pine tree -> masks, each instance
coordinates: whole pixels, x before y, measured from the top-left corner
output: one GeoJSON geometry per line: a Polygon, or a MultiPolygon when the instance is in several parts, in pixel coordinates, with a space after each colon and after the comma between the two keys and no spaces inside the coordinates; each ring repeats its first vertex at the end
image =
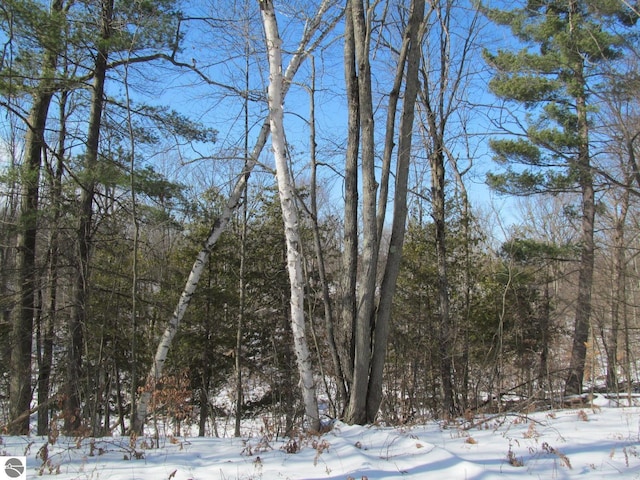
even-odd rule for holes
{"type": "Polygon", "coordinates": [[[491,144],[496,160],[507,166],[506,173],[489,175],[489,184],[499,192],[518,195],[528,195],[540,193],[574,192],[580,196],[581,234],[581,249],[573,344],[565,393],[581,393],[591,310],[591,293],[594,265],[594,246],[595,190],[590,148],[590,90],[596,87],[599,70],[602,64],[621,56],[622,39],[609,25],[613,23],[627,25],[633,22],[632,13],[620,2],[612,0],[581,1],[575,0],[530,0],[521,8],[506,10],[484,8],[485,14],[496,23],[509,27],[522,46],[519,50],[500,50],[496,53],[485,51],[485,58],[496,73],[489,86],[497,96],[524,106],[529,111],[528,126],[522,138],[493,140],[491,144]]]}
{"type": "Polygon", "coordinates": [[[27,434],[29,430],[29,411],[31,399],[31,363],[35,317],[38,309],[36,291],[38,284],[38,273],[36,267],[36,251],[40,195],[39,191],[41,170],[46,142],[45,136],[49,108],[56,90],[55,79],[57,65],[62,48],[62,39],[65,21],[64,4],[63,0],[55,0],[48,9],[32,2],[8,2],[4,7],[13,21],[12,27],[16,35],[10,35],[11,41],[20,43],[14,49],[18,53],[16,63],[0,63],[0,93],[10,98],[29,92],[29,112],[26,122],[23,161],[21,172],[21,199],[19,211],[16,245],[16,262],[18,293],[17,306],[13,313],[12,322],[10,366],[11,375],[9,396],[11,423],[10,432],[16,434],[27,434]]]}

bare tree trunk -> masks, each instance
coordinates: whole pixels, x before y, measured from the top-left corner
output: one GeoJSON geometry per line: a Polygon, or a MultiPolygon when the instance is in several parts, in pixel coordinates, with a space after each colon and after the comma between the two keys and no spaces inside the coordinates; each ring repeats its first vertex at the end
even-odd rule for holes
{"type": "MultiPolygon", "coordinates": [[[[476,29],[477,14],[471,19],[464,36],[458,37],[459,44],[453,44],[456,35],[451,32],[451,20],[454,15],[455,2],[448,0],[443,2],[429,1],[434,19],[431,36],[434,40],[435,60],[426,57],[422,71],[423,87],[421,91],[422,104],[425,112],[429,150],[429,159],[431,174],[431,187],[438,284],[439,333],[441,390],[443,404],[442,409],[444,417],[457,414],[459,410],[454,393],[455,381],[453,358],[454,348],[453,344],[455,323],[450,311],[448,262],[447,258],[446,193],[445,189],[447,161],[448,158],[462,195],[463,220],[467,239],[469,239],[469,216],[467,195],[455,157],[447,148],[446,141],[449,121],[459,104],[460,92],[465,86],[465,78],[471,54],[471,47],[476,29]]],[[[466,288],[466,303],[467,309],[464,315],[468,315],[469,295],[470,288],[467,269],[466,288]]],[[[466,254],[469,262],[469,244],[466,254]]],[[[464,378],[463,385],[468,382],[464,378]]]]}
{"type": "MultiPolygon", "coordinates": [[[[411,16],[405,33],[408,40],[408,49],[406,63],[405,87],[399,137],[395,181],[393,221],[385,269],[380,289],[380,296],[375,321],[375,328],[371,366],[367,397],[366,417],[368,422],[373,422],[378,412],[382,398],[383,376],[390,324],[392,306],[402,255],[404,239],[406,229],[408,181],[412,150],[412,143],[416,100],[419,86],[418,75],[420,63],[425,0],[413,0],[411,6],[411,16]]],[[[398,70],[404,70],[404,61],[402,63],[398,70]]]]}
{"type": "Polygon", "coordinates": [[[312,75],[310,97],[310,112],[309,116],[310,134],[310,152],[311,168],[310,191],[310,215],[313,225],[314,247],[316,257],[319,279],[321,284],[327,340],[334,370],[335,379],[337,386],[339,403],[344,404],[347,398],[347,394],[343,368],[340,359],[336,342],[331,299],[326,273],[318,216],[317,199],[317,171],[318,167],[316,155],[315,106],[315,65],[313,57],[311,57],[312,75]]]}
{"type": "MultiPolygon", "coordinates": [[[[573,342],[568,376],[565,386],[565,394],[578,394],[582,392],[583,381],[586,357],[586,347],[590,331],[591,297],[594,267],[595,245],[594,238],[595,206],[595,195],[589,149],[589,129],[587,116],[586,95],[577,97],[578,125],[581,143],[576,167],[582,194],[582,234],[581,251],[573,342]]],[[[584,86],[584,79],[578,82],[584,86]]]]}
{"type": "Polygon", "coordinates": [[[388,107],[395,109],[387,115],[385,143],[380,198],[376,198],[377,188],[375,173],[375,146],[370,54],[372,9],[366,11],[363,0],[350,0],[347,6],[347,19],[345,27],[345,56],[344,61],[349,103],[349,132],[347,158],[345,221],[345,240],[362,238],[360,271],[356,269],[358,248],[345,243],[344,272],[344,285],[350,287],[343,298],[343,319],[352,318],[352,380],[345,420],[349,423],[363,424],[374,420],[382,398],[382,378],[386,353],[391,307],[398,271],[405,231],[407,182],[417,84],[422,18],[424,14],[424,1],[416,0],[411,3],[411,18],[407,27],[388,107]],[[406,63],[410,65],[407,69],[396,173],[394,189],[394,216],[387,262],[381,285],[377,285],[382,228],[384,224],[391,154],[393,150],[395,111],[406,63]],[[362,234],[358,234],[356,225],[358,199],[356,194],[358,186],[357,167],[358,155],[362,166],[362,234]],[[354,294],[357,279],[358,295],[354,294]]]}
{"type": "Polygon", "coordinates": [[[244,393],[243,388],[242,363],[242,348],[243,330],[245,321],[246,301],[245,267],[246,253],[247,215],[247,210],[246,206],[247,198],[247,190],[245,187],[244,202],[243,200],[240,246],[239,285],[239,308],[236,331],[235,360],[236,388],[234,437],[241,437],[241,423],[243,412],[244,393]]]}
{"type": "MultiPolygon", "coordinates": [[[[250,173],[257,163],[258,158],[266,142],[270,132],[270,122],[268,117],[263,124],[250,157],[246,163],[244,172],[240,175],[228,200],[219,218],[215,221],[205,242],[197,256],[177,305],[158,345],[153,362],[147,377],[146,386],[139,399],[136,415],[136,419],[131,428],[135,431],[141,431],[148,411],[149,403],[157,382],[162,374],[169,349],[182,319],[195,292],[204,268],[209,259],[211,252],[239,204],[250,173]]],[[[331,0],[323,0],[313,20],[307,25],[297,50],[292,57],[283,78],[282,92],[283,98],[288,90],[291,82],[307,54],[329,33],[330,29],[323,30],[318,37],[311,43],[312,38],[319,28],[324,15],[331,5],[331,0]]]]}
{"type": "MultiPolygon", "coordinates": [[[[594,229],[596,207],[595,202],[595,193],[589,146],[589,125],[587,112],[588,108],[586,86],[587,81],[585,77],[584,56],[580,54],[574,66],[574,84],[579,88],[575,95],[577,123],[577,132],[579,137],[578,156],[574,166],[581,192],[582,210],[581,256],[579,268],[578,289],[576,304],[575,323],[569,371],[565,386],[565,394],[578,394],[582,392],[587,346],[590,330],[590,320],[592,305],[592,290],[595,252],[594,229]]],[[[573,20],[579,15],[574,15],[578,9],[576,0],[569,0],[570,23],[569,28],[574,29],[573,20]]]]}
{"type": "MultiPolygon", "coordinates": [[[[60,231],[58,227],[58,222],[61,217],[62,191],[62,178],[64,167],[64,157],[66,153],[66,107],[68,96],[68,92],[61,92],[59,113],[60,117],[60,130],[57,150],[55,154],[56,160],[56,167],[51,166],[51,202],[53,209],[51,233],[49,240],[48,284],[46,297],[47,301],[44,323],[39,343],[40,352],[38,356],[38,405],[43,405],[49,399],[51,375],[53,365],[54,329],[56,324],[60,254],[60,231]]],[[[37,435],[46,435],[49,430],[49,409],[44,407],[38,409],[37,435]]]]}
{"type": "Polygon", "coordinates": [[[552,390],[552,385],[549,379],[549,369],[548,365],[549,353],[549,349],[551,338],[551,333],[550,329],[551,323],[551,306],[550,289],[549,284],[550,280],[548,277],[545,282],[543,299],[543,303],[539,310],[540,326],[540,341],[541,345],[540,350],[540,364],[538,374],[538,389],[541,400],[546,398],[546,392],[552,390]]]}
{"type": "MultiPolygon", "coordinates": [[[[23,412],[29,410],[31,398],[31,359],[34,311],[36,307],[34,291],[36,287],[35,256],[37,226],[36,221],[39,199],[38,187],[41,162],[41,151],[43,144],[44,125],[51,96],[42,94],[41,98],[35,98],[30,117],[25,143],[25,162],[23,169],[21,200],[18,222],[21,228],[17,238],[16,253],[16,263],[20,296],[19,307],[12,321],[10,368],[11,374],[9,394],[10,414],[11,419],[18,418],[23,412]]],[[[29,429],[28,417],[26,421],[14,424],[10,434],[27,434],[29,429]]]]}
{"type": "Polygon", "coordinates": [[[633,405],[633,398],[632,398],[634,386],[634,379],[633,370],[635,367],[635,360],[633,357],[633,353],[631,345],[630,315],[627,309],[627,300],[625,297],[625,302],[623,305],[623,329],[624,333],[623,337],[624,347],[624,368],[626,376],[626,392],[629,405],[633,405]]]}
{"type": "Polygon", "coordinates": [[[371,31],[362,0],[351,0],[349,4],[353,29],[358,88],[360,136],[360,159],[362,166],[362,233],[361,272],[359,276],[356,321],[353,333],[354,343],[353,380],[346,415],[346,422],[360,424],[366,423],[366,406],[371,356],[371,324],[374,313],[378,256],[379,254],[377,228],[377,184],[375,176],[375,147],[373,107],[369,51],[371,31]]]}
{"type": "MultiPolygon", "coordinates": [[[[630,336],[629,313],[627,309],[628,301],[626,291],[626,280],[623,285],[624,293],[620,298],[622,302],[622,310],[624,351],[625,361],[624,369],[626,370],[626,377],[627,387],[625,392],[628,396],[629,405],[633,404],[632,399],[633,387],[632,364],[632,355],[630,343],[630,336]]],[[[639,131],[626,140],[625,145],[628,162],[631,167],[632,175],[636,183],[640,186],[640,172],[636,158],[635,142],[640,136],[639,131]]]]}
{"type": "Polygon", "coordinates": [[[452,334],[453,324],[450,314],[446,239],[445,181],[444,130],[445,122],[443,118],[439,126],[435,124],[434,112],[429,111],[428,115],[431,120],[431,138],[433,142],[433,150],[430,157],[432,184],[432,193],[433,215],[435,230],[436,255],[438,283],[438,298],[440,330],[439,334],[440,344],[440,368],[442,388],[443,416],[447,418],[455,413],[453,388],[452,347],[452,334]]]}
{"type": "Polygon", "coordinates": [[[446,237],[445,186],[445,171],[443,145],[441,141],[444,137],[438,134],[431,157],[432,189],[433,215],[435,227],[435,237],[437,262],[439,318],[440,326],[440,368],[442,387],[443,417],[448,418],[455,413],[454,396],[453,391],[452,344],[453,324],[450,313],[446,237]]]}
{"type": "Polygon", "coordinates": [[[287,264],[289,275],[291,292],[290,303],[291,326],[294,346],[298,368],[307,425],[312,431],[318,431],[320,426],[312,359],[308,346],[305,323],[304,300],[304,286],[303,263],[300,240],[298,215],[295,194],[288,165],[284,127],[283,100],[283,88],[281,44],[272,0],[259,0],[265,29],[270,74],[268,92],[272,146],[274,153],[279,194],[284,224],[287,253],[287,264]]]}
{"type": "MultiPolygon", "coordinates": [[[[198,400],[199,408],[199,429],[198,436],[203,437],[206,435],[206,426],[210,411],[209,404],[209,388],[211,383],[212,371],[212,349],[210,344],[206,343],[203,347],[201,353],[201,366],[198,370],[200,379],[198,400]]],[[[202,332],[205,338],[209,339],[213,338],[211,317],[213,298],[208,294],[204,308],[204,331],[202,332]]],[[[211,288],[213,276],[211,263],[209,263],[209,270],[207,278],[207,290],[211,292],[211,288]]]]}
{"type": "Polygon", "coordinates": [[[127,127],[129,139],[129,155],[130,157],[129,166],[131,206],[131,223],[133,226],[133,235],[131,275],[131,337],[130,341],[131,349],[131,387],[130,391],[131,399],[131,422],[135,417],[138,383],[138,294],[139,272],[138,264],[140,229],[140,225],[138,220],[135,164],[136,152],[136,142],[131,112],[132,108],[130,95],[129,82],[129,72],[128,65],[124,66],[124,82],[126,98],[127,112],[127,127]]]}
{"type": "Polygon", "coordinates": [[[471,215],[468,194],[463,178],[463,172],[459,168],[455,155],[449,155],[448,158],[452,168],[461,197],[460,201],[462,205],[462,220],[464,240],[464,256],[463,293],[464,291],[463,304],[464,308],[463,315],[463,349],[461,363],[460,367],[462,371],[461,391],[460,395],[461,399],[461,410],[464,411],[469,407],[469,374],[470,368],[469,364],[470,358],[471,302],[471,294],[472,287],[471,272],[473,267],[471,257],[472,244],[471,231],[471,215]]]}
{"type": "MultiPolygon", "coordinates": [[[[37,224],[36,219],[39,201],[39,182],[41,162],[41,151],[44,147],[44,131],[51,94],[40,94],[34,100],[25,141],[25,163],[23,168],[22,195],[19,219],[20,231],[17,238],[16,257],[20,301],[19,308],[13,318],[12,325],[10,367],[11,374],[9,391],[10,417],[15,420],[24,412],[29,410],[31,399],[31,364],[33,325],[36,308],[35,292],[36,286],[36,246],[37,224]]],[[[21,422],[12,424],[11,434],[27,434],[29,430],[28,417],[21,422]]]]}
{"type": "Polygon", "coordinates": [[[615,290],[612,300],[612,308],[611,329],[608,340],[605,343],[607,359],[607,370],[606,383],[609,391],[618,393],[619,388],[618,375],[618,340],[620,325],[621,310],[624,312],[626,300],[626,252],[625,237],[626,219],[629,206],[629,191],[626,190],[621,201],[619,217],[615,219],[614,258],[614,286],[615,290]]]}
{"type": "Polygon", "coordinates": [[[67,379],[64,409],[64,431],[71,434],[81,426],[80,397],[80,381],[82,366],[82,354],[84,338],[83,330],[86,326],[89,284],[89,268],[91,253],[93,209],[93,202],[96,184],[95,172],[98,161],[98,151],[104,101],[104,86],[107,68],[108,49],[105,43],[111,36],[111,27],[114,0],[102,0],[101,5],[101,26],[100,39],[104,41],[98,49],[94,69],[94,78],[84,166],[85,182],[81,187],[78,235],[78,262],[74,288],[73,310],[69,322],[68,342],[67,379]]]}
{"type": "MultiPolygon", "coordinates": [[[[246,293],[245,272],[246,250],[246,242],[248,218],[247,206],[248,196],[248,174],[247,172],[246,184],[243,196],[241,216],[240,247],[239,282],[238,286],[239,294],[239,309],[237,321],[235,353],[236,397],[234,436],[241,437],[241,423],[243,411],[244,394],[243,389],[242,362],[242,343],[246,309],[246,293]]],[[[248,98],[244,98],[244,129],[245,133],[244,144],[245,166],[249,158],[249,147],[248,143],[249,129],[249,105],[248,98]]],[[[249,86],[249,47],[247,43],[245,47],[245,87],[248,92],[249,86]]],[[[244,4],[248,7],[248,1],[244,4]]]]}
{"type": "Polygon", "coordinates": [[[348,110],[348,124],[344,179],[344,227],[341,288],[342,286],[341,313],[343,327],[349,339],[347,359],[347,366],[345,373],[347,383],[351,386],[353,382],[355,328],[357,311],[356,296],[358,256],[358,205],[359,201],[358,186],[358,160],[360,127],[359,116],[359,99],[356,68],[355,63],[355,50],[352,14],[349,1],[347,2],[344,41],[344,63],[348,110]]]}

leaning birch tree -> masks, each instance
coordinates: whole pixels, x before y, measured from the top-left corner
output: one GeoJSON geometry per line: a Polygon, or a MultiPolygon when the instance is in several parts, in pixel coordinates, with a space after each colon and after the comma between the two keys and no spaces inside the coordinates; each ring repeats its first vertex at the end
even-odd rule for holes
{"type": "MultiPolygon", "coordinates": [[[[223,210],[212,226],[210,232],[201,249],[197,255],[175,309],[157,347],[153,362],[147,375],[146,385],[141,394],[137,407],[132,427],[133,431],[141,431],[148,412],[150,402],[157,383],[162,375],[170,347],[180,324],[196,290],[201,277],[212,251],[236,210],[241,203],[242,196],[251,172],[258,162],[259,157],[267,141],[270,131],[270,119],[266,118],[261,128],[254,146],[246,161],[244,169],[239,176],[223,210]]],[[[298,46],[291,58],[283,77],[282,84],[282,98],[284,99],[294,77],[305,58],[329,34],[338,18],[333,19],[329,25],[324,25],[324,20],[327,13],[337,0],[323,0],[312,20],[308,22],[298,46]]]]}
{"type": "Polygon", "coordinates": [[[320,426],[312,361],[306,338],[304,306],[304,289],[303,260],[299,230],[299,222],[295,194],[288,165],[284,127],[282,58],[280,38],[272,0],[259,0],[266,40],[269,69],[268,100],[271,138],[276,168],[276,174],[285,234],[287,257],[287,266],[290,282],[290,312],[294,346],[299,373],[306,420],[310,429],[317,431],[320,426]]]}

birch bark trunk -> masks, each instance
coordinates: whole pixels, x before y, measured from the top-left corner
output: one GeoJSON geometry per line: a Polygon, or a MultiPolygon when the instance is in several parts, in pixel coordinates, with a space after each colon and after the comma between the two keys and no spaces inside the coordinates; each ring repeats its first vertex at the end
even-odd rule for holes
{"type": "MultiPolygon", "coordinates": [[[[212,250],[223,232],[226,228],[233,214],[239,205],[250,174],[255,166],[268,138],[270,131],[270,121],[268,117],[263,124],[251,154],[246,162],[244,170],[240,175],[230,196],[219,218],[214,223],[207,238],[195,260],[177,305],[158,345],[151,368],[147,376],[146,389],[141,393],[132,430],[137,432],[141,432],[148,410],[150,401],[157,382],[162,374],[170,346],[185,313],[195,292],[204,268],[208,261],[212,250]]],[[[325,38],[332,28],[325,28],[312,43],[313,36],[319,31],[322,19],[332,4],[332,0],[323,0],[314,18],[307,26],[297,49],[291,59],[283,78],[282,89],[282,96],[285,97],[291,83],[300,66],[310,51],[325,38]]]]}
{"type": "Polygon", "coordinates": [[[259,0],[265,32],[269,65],[269,75],[268,98],[272,145],[275,161],[279,195],[284,224],[287,252],[287,266],[289,275],[291,292],[290,296],[291,322],[296,359],[300,377],[300,381],[307,425],[312,431],[318,431],[320,426],[312,359],[307,343],[304,310],[304,282],[297,207],[287,159],[284,126],[283,101],[283,85],[281,43],[272,0],[259,0]]]}

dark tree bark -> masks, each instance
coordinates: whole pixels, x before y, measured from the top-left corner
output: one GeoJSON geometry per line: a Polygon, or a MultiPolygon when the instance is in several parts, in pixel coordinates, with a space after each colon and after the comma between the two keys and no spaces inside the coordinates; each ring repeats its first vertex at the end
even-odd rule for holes
{"type": "Polygon", "coordinates": [[[344,239],[343,237],[341,315],[344,329],[348,332],[349,339],[347,357],[346,379],[350,386],[353,382],[354,352],[355,347],[354,338],[357,306],[356,301],[356,295],[358,259],[358,157],[360,136],[358,83],[355,62],[355,51],[352,12],[348,1],[345,16],[344,64],[347,95],[348,113],[347,147],[345,161],[344,186],[344,239]]]}
{"type": "Polygon", "coordinates": [[[370,30],[369,19],[362,0],[351,0],[348,5],[351,15],[355,52],[355,61],[357,73],[359,108],[360,142],[360,158],[362,173],[362,252],[358,286],[356,320],[352,334],[354,339],[353,378],[346,416],[347,423],[363,424],[367,422],[366,413],[366,406],[371,356],[371,323],[375,309],[376,281],[379,251],[377,229],[377,183],[375,175],[375,144],[373,106],[370,63],[370,30]]]}
{"type": "Polygon", "coordinates": [[[594,233],[595,213],[595,193],[589,149],[589,128],[587,115],[586,84],[584,77],[584,68],[582,57],[574,68],[575,82],[580,85],[580,90],[576,97],[576,102],[578,125],[578,132],[580,140],[576,169],[581,192],[582,204],[582,221],[581,250],[576,308],[574,333],[568,377],[565,386],[565,394],[577,394],[582,393],[587,345],[590,329],[591,304],[595,251],[594,233]]]}
{"type": "Polygon", "coordinates": [[[383,385],[383,376],[390,326],[392,307],[402,255],[406,227],[408,182],[412,153],[412,144],[415,114],[415,107],[419,86],[418,76],[421,56],[422,29],[425,6],[424,0],[414,0],[411,4],[411,15],[405,33],[405,42],[407,46],[405,84],[402,113],[400,123],[394,194],[394,207],[391,234],[383,277],[380,289],[380,296],[376,312],[374,339],[370,375],[368,387],[366,413],[368,422],[374,422],[382,401],[383,385]]]}
{"type": "MultiPolygon", "coordinates": [[[[381,252],[381,226],[384,222],[387,186],[382,184],[380,201],[377,197],[377,192],[372,83],[370,58],[371,24],[371,11],[365,11],[362,0],[351,0],[347,6],[347,23],[345,31],[345,66],[349,104],[349,129],[346,188],[345,235],[355,240],[359,237],[353,215],[357,215],[357,201],[353,204],[357,189],[356,162],[359,152],[362,174],[362,242],[361,259],[358,271],[352,257],[359,248],[345,252],[344,275],[348,287],[355,273],[358,287],[357,296],[349,290],[343,299],[343,319],[352,319],[352,379],[345,419],[349,423],[362,424],[375,421],[382,397],[382,383],[392,302],[402,253],[407,210],[406,199],[415,103],[418,81],[417,77],[420,60],[421,30],[424,8],[424,0],[412,0],[410,19],[404,33],[403,44],[391,97],[390,108],[395,106],[394,100],[404,72],[405,86],[394,190],[394,212],[389,249],[385,258],[386,264],[382,267],[378,263],[381,252]],[[383,267],[381,284],[376,281],[383,267]]],[[[383,169],[389,169],[394,135],[387,133],[383,169]]],[[[387,128],[393,128],[395,120],[387,116],[387,128]]],[[[387,183],[388,176],[383,170],[382,181],[387,183]]],[[[388,115],[395,116],[395,110],[388,115]]]]}
{"type": "MultiPolygon", "coordinates": [[[[18,233],[16,249],[16,266],[18,274],[19,304],[12,321],[10,368],[11,374],[9,398],[10,417],[15,420],[30,409],[31,395],[31,362],[34,319],[37,307],[36,297],[37,279],[36,262],[37,218],[39,211],[39,186],[43,152],[46,148],[45,131],[49,109],[54,92],[54,73],[56,69],[58,53],[54,42],[45,48],[42,77],[38,86],[33,95],[25,140],[20,211],[18,221],[18,233]]],[[[11,424],[10,434],[27,434],[29,430],[29,416],[11,424]]],[[[63,8],[63,0],[56,0],[51,7],[52,16],[59,15],[63,8]]],[[[51,28],[59,28],[58,22],[54,22],[51,28]]]]}
{"type": "MultiPolygon", "coordinates": [[[[60,99],[60,129],[58,145],[55,156],[56,168],[51,167],[50,179],[51,187],[51,203],[53,207],[52,229],[49,241],[47,303],[39,337],[38,374],[37,386],[38,392],[38,404],[43,406],[49,398],[51,376],[53,364],[54,330],[56,324],[60,254],[60,231],[57,225],[61,215],[60,209],[62,202],[62,178],[64,167],[64,158],[66,151],[66,105],[68,96],[67,92],[61,92],[60,99]]],[[[49,409],[44,407],[38,409],[37,435],[45,435],[49,430],[49,409]]]]}
{"type": "Polygon", "coordinates": [[[74,287],[74,301],[72,314],[69,321],[68,341],[67,378],[64,408],[64,431],[71,434],[80,427],[82,418],[80,410],[81,402],[80,388],[84,335],[82,330],[86,328],[88,299],[93,219],[93,203],[97,181],[95,175],[99,152],[99,143],[104,102],[104,90],[109,50],[108,44],[111,34],[114,0],[103,0],[101,4],[100,37],[94,68],[93,86],[84,164],[84,174],[79,209],[77,268],[74,287]]]}

